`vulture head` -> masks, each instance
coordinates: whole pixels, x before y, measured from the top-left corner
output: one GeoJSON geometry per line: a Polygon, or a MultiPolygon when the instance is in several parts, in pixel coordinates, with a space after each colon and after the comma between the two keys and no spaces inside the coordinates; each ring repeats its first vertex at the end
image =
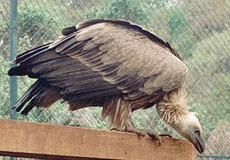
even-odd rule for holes
{"type": "Polygon", "coordinates": [[[205,144],[201,136],[202,136],[202,129],[199,121],[194,112],[190,112],[188,109],[187,102],[187,97],[185,92],[183,89],[179,88],[165,95],[165,96],[162,101],[157,104],[157,111],[159,115],[165,123],[172,127],[174,129],[182,136],[188,140],[192,143],[199,153],[203,153],[205,148],[205,144]]]}

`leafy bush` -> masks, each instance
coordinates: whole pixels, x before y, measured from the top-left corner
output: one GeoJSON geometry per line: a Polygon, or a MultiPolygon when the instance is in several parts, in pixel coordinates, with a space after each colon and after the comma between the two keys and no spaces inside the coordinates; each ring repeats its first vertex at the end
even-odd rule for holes
{"type": "MultiPolygon", "coordinates": [[[[0,55],[0,82],[5,82],[0,84],[0,99],[1,97],[0,106],[0,115],[2,118],[6,118],[9,117],[9,99],[10,95],[9,90],[9,78],[8,74],[7,74],[10,67],[10,62],[8,56],[6,59],[4,56],[0,55]]],[[[22,78],[23,77],[18,77],[18,88],[19,96],[21,96],[31,84],[32,84],[33,80],[26,78],[28,77],[22,78]]],[[[23,51],[27,50],[28,48],[32,47],[28,36],[26,34],[24,37],[20,37],[18,40],[18,51],[22,52],[23,51]]]]}
{"type": "Polygon", "coordinates": [[[196,48],[192,57],[185,61],[188,66],[190,70],[189,84],[189,90],[192,98],[191,100],[191,104],[197,112],[200,119],[204,127],[207,134],[223,121],[230,121],[230,99],[229,95],[230,89],[230,79],[229,60],[227,65],[225,60],[230,59],[229,50],[230,52],[230,46],[226,45],[229,41],[225,38],[230,36],[230,30],[225,30],[224,32],[220,33],[217,32],[210,36],[200,41],[196,44],[196,48]]]}
{"type": "Polygon", "coordinates": [[[105,0],[105,3],[99,8],[93,8],[86,14],[86,18],[88,19],[97,18],[103,18],[118,19],[122,19],[130,21],[134,23],[136,23],[144,25],[148,23],[149,19],[149,17],[147,11],[150,8],[145,3],[141,1],[125,0],[105,0]]]}
{"type": "Polygon", "coordinates": [[[209,36],[214,32],[221,32],[229,28],[230,24],[230,18],[229,1],[221,0],[212,0],[214,1],[206,0],[201,0],[203,1],[195,0],[178,0],[179,2],[180,7],[185,11],[186,15],[186,19],[188,23],[189,26],[193,32],[193,37],[194,35],[195,40],[199,40],[209,36]]]}
{"type": "Polygon", "coordinates": [[[193,38],[189,31],[188,24],[186,20],[185,14],[180,10],[176,9],[172,9],[167,15],[168,19],[168,23],[170,35],[170,41],[171,41],[173,46],[180,54],[183,59],[187,58],[192,55],[192,50],[195,44],[195,43],[193,40],[193,38]]]}
{"type": "Polygon", "coordinates": [[[7,73],[7,72],[9,68],[8,60],[7,62],[4,57],[0,55],[0,82],[4,82],[5,83],[0,83],[0,99],[1,97],[0,104],[0,118],[9,118],[9,85],[8,81],[9,83],[9,78],[6,73],[7,73]]]}
{"type": "Polygon", "coordinates": [[[38,45],[47,41],[53,38],[56,33],[55,27],[56,23],[47,13],[45,13],[38,9],[27,5],[22,6],[24,7],[19,8],[18,19],[18,24],[19,28],[18,29],[19,37],[23,37],[26,35],[30,38],[31,42],[30,43],[38,45]]]}

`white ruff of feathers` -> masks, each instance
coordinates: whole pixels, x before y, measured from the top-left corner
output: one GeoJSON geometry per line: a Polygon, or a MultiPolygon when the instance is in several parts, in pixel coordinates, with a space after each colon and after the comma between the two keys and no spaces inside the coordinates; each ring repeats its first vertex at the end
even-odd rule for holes
{"type": "Polygon", "coordinates": [[[189,109],[187,106],[187,95],[185,91],[181,88],[179,88],[165,95],[161,102],[158,103],[156,107],[157,107],[157,111],[162,120],[168,124],[174,124],[179,122],[182,116],[185,116],[192,113],[187,109],[189,109]]]}

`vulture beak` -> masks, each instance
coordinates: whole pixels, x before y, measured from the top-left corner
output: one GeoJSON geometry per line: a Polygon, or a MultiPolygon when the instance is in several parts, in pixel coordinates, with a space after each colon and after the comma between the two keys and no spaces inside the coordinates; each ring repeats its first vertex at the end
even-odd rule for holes
{"type": "Polygon", "coordinates": [[[197,150],[199,153],[203,153],[205,149],[205,145],[204,141],[201,137],[200,132],[196,130],[196,131],[191,133],[191,131],[187,138],[194,146],[197,150]]]}

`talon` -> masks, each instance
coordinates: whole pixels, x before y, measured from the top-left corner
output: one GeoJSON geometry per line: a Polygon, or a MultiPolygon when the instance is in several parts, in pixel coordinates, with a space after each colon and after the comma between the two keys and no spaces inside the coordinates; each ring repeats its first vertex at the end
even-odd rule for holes
{"type": "Polygon", "coordinates": [[[145,132],[144,136],[148,141],[150,138],[150,137],[147,132],[146,134],[145,132]]]}
{"type": "Polygon", "coordinates": [[[158,141],[158,146],[161,146],[161,138],[159,138],[158,141]]]}
{"type": "Polygon", "coordinates": [[[108,130],[113,131],[122,131],[116,128],[111,128],[108,130]]]}
{"type": "MultiPolygon", "coordinates": [[[[141,136],[146,137],[146,139],[150,139],[154,140],[152,139],[156,140],[160,140],[160,138],[158,132],[155,130],[148,130],[136,129],[130,118],[129,118],[126,123],[126,126],[125,131],[135,133],[141,136]]],[[[161,144],[159,141],[159,145],[161,144]]]]}
{"type": "Polygon", "coordinates": [[[171,137],[173,136],[167,133],[163,133],[159,135],[161,136],[173,138],[171,137]]]}

